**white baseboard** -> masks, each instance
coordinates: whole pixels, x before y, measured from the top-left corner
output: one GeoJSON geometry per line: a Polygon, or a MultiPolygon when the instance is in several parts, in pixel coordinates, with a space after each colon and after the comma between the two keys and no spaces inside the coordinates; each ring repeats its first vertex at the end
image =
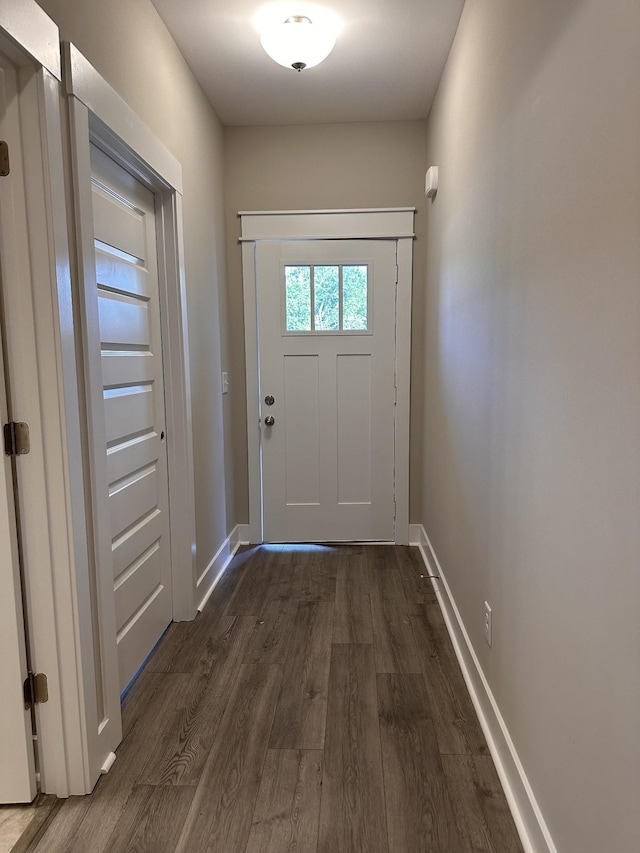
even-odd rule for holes
{"type": "Polygon", "coordinates": [[[250,524],[239,524],[235,527],[238,532],[238,544],[249,544],[251,540],[250,537],[250,524]]]}
{"type": "Polygon", "coordinates": [[[523,845],[525,853],[558,853],[528,780],[507,727],[480,664],[435,552],[422,525],[410,525],[410,543],[419,547],[433,585],[468,689],[484,733],[523,845]]]}
{"type": "Polygon", "coordinates": [[[197,609],[200,613],[204,608],[210,596],[224,573],[242,541],[239,534],[241,525],[237,525],[225,540],[197,581],[197,591],[202,596],[197,609]]]}
{"type": "Polygon", "coordinates": [[[419,546],[421,543],[422,534],[424,533],[424,527],[420,524],[409,524],[409,545],[414,546],[419,546]]]}

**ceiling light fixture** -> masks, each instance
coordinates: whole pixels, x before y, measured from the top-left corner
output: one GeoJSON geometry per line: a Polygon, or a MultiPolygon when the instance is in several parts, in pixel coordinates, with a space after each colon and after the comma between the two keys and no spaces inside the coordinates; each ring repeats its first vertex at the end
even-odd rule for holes
{"type": "Polygon", "coordinates": [[[298,71],[318,65],[330,54],[336,44],[336,29],[329,21],[313,22],[307,15],[291,15],[283,21],[266,25],[261,31],[260,40],[265,52],[278,64],[298,71]]]}

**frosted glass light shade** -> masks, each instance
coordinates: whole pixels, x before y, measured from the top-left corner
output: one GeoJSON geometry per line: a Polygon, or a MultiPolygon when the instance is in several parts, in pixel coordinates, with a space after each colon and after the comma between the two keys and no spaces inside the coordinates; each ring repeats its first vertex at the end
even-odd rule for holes
{"type": "Polygon", "coordinates": [[[293,16],[283,22],[267,26],[261,33],[260,40],[265,52],[280,65],[300,71],[318,65],[330,54],[336,42],[336,32],[327,25],[314,23],[306,16],[293,16]]]}

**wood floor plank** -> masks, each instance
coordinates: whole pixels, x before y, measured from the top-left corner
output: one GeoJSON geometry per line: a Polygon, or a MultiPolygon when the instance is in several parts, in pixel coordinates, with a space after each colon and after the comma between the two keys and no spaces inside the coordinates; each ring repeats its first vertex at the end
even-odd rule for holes
{"type": "Polygon", "coordinates": [[[106,846],[109,853],[173,853],[190,806],[196,791],[195,787],[145,786],[135,786],[132,791],[119,821],[106,846]]]}
{"type": "Polygon", "coordinates": [[[312,546],[301,546],[294,561],[294,567],[291,582],[291,597],[300,601],[313,602],[335,602],[337,567],[339,556],[339,550],[338,546],[320,545],[312,546]]]}
{"type": "Polygon", "coordinates": [[[128,737],[140,718],[146,714],[150,703],[157,701],[154,697],[164,684],[164,673],[158,673],[150,671],[145,668],[135,680],[131,688],[127,693],[122,708],[123,740],[128,737]]]}
{"type": "Polygon", "coordinates": [[[464,844],[461,850],[465,853],[523,853],[523,849],[491,756],[443,755],[442,759],[444,770],[464,844]]]}
{"type": "Polygon", "coordinates": [[[405,596],[408,603],[423,603],[430,600],[435,600],[435,591],[427,575],[427,570],[418,548],[411,546],[397,546],[395,550],[396,561],[402,580],[405,596]]]}
{"type": "Polygon", "coordinates": [[[140,784],[155,785],[197,785],[202,773],[249,642],[252,636],[255,621],[253,617],[226,616],[222,618],[218,627],[201,647],[200,665],[192,675],[185,689],[181,705],[174,713],[174,719],[161,743],[153,750],[139,779],[140,784]]]}
{"type": "MultiPolygon", "coordinates": [[[[197,636],[203,627],[202,614],[198,613],[195,619],[191,622],[175,622],[171,623],[160,640],[152,657],[145,668],[145,672],[186,672],[191,670],[181,659],[181,648],[191,640],[192,647],[197,647],[197,636]]],[[[126,695],[128,696],[132,693],[131,688],[126,695]]]]}
{"type": "Polygon", "coordinates": [[[44,832],[38,834],[31,842],[27,848],[26,853],[67,853],[72,849],[71,844],[87,814],[91,801],[91,797],[85,796],[73,796],[64,800],[57,810],[54,820],[45,827],[44,832]]]}
{"type": "Polygon", "coordinates": [[[333,639],[334,643],[373,643],[373,632],[369,588],[370,590],[366,555],[360,550],[345,549],[337,563],[336,595],[333,639]]]}
{"type": "Polygon", "coordinates": [[[224,615],[252,615],[257,617],[261,611],[266,590],[271,580],[270,565],[275,558],[275,553],[265,548],[256,548],[251,552],[245,552],[249,555],[242,577],[230,596],[224,610],[224,615]]]}
{"type": "MultiPolygon", "coordinates": [[[[255,624],[254,630],[243,661],[249,664],[282,664],[288,654],[291,634],[293,629],[297,606],[287,595],[267,599],[255,624]]],[[[281,583],[268,585],[271,590],[275,586],[282,587],[281,583]]]]}
{"type": "Polygon", "coordinates": [[[289,654],[284,665],[283,679],[269,744],[271,749],[322,749],[324,745],[334,606],[332,602],[301,602],[298,606],[291,638],[289,654]]]}
{"type": "Polygon", "coordinates": [[[270,569],[269,574],[271,583],[285,583],[290,581],[294,570],[295,562],[295,549],[287,545],[272,545],[262,546],[270,552],[270,569]]]}
{"type": "Polygon", "coordinates": [[[176,853],[245,853],[271,726],[281,679],[280,669],[276,666],[242,665],[224,716],[219,728],[204,771],[176,849],[176,853]]]}
{"type": "Polygon", "coordinates": [[[202,644],[207,642],[207,638],[215,632],[225,610],[246,572],[251,570],[254,551],[244,550],[235,556],[214,590],[203,611],[197,614],[193,621],[172,623],[161,640],[145,668],[145,672],[193,672],[199,664],[202,651],[202,644]]]}
{"type": "MultiPolygon", "coordinates": [[[[26,816],[28,823],[14,844],[10,846],[11,853],[26,853],[35,846],[53,820],[65,801],[54,796],[40,793],[31,805],[24,807],[30,813],[26,816]]],[[[2,847],[2,842],[5,838],[5,828],[4,823],[0,817],[0,851],[2,847]]]]}
{"type": "Polygon", "coordinates": [[[163,740],[171,726],[175,710],[180,707],[189,678],[187,674],[162,674],[152,673],[155,688],[147,693],[148,703],[139,713],[135,724],[116,751],[117,758],[109,773],[101,777],[90,797],[78,798],[80,803],[67,801],[60,810],[60,816],[66,817],[65,812],[70,811],[66,838],[53,839],[57,833],[56,820],[49,831],[45,833],[37,848],[38,853],[48,853],[59,850],[65,853],[102,853],[108,849],[107,845],[110,837],[122,815],[128,798],[154,748],[163,740]],[[81,816],[80,822],[76,823],[75,816],[81,816]]]}
{"type": "Polygon", "coordinates": [[[462,846],[430,716],[423,675],[419,674],[378,674],[377,680],[380,727],[390,853],[460,853],[462,846]]]}
{"type": "Polygon", "coordinates": [[[373,625],[373,637],[377,672],[421,672],[420,658],[409,616],[409,611],[399,571],[394,565],[395,557],[391,551],[392,560],[380,567],[380,555],[388,554],[388,548],[393,546],[377,546],[371,548],[368,558],[371,606],[373,625]]]}
{"type": "Polygon", "coordinates": [[[423,605],[417,605],[410,616],[417,643],[421,651],[421,661],[439,749],[442,754],[469,754],[480,755],[488,753],[488,748],[466,686],[437,601],[430,601],[423,605]]]}
{"type": "Polygon", "coordinates": [[[322,751],[310,750],[269,750],[267,754],[246,853],[282,853],[286,851],[305,853],[314,853],[317,849],[321,786],[322,780],[322,751]]]}
{"type": "Polygon", "coordinates": [[[318,852],[326,853],[388,853],[387,835],[376,694],[374,653],[371,645],[342,645],[334,644],[332,650],[326,737],[325,744],[318,852]]]}

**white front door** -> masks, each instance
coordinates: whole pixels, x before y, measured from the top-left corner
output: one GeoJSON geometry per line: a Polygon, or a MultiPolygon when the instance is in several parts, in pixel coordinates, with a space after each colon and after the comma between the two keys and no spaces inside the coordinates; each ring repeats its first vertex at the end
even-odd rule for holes
{"type": "Polygon", "coordinates": [[[92,188],[100,348],[101,353],[112,559],[120,688],[124,690],[172,619],[172,597],[168,510],[167,458],[165,440],[165,403],[159,301],[154,194],[93,144],[91,148],[92,188]]]}
{"type": "Polygon", "coordinates": [[[394,449],[395,400],[395,348],[397,272],[395,240],[316,240],[263,242],[256,244],[256,262],[264,540],[275,542],[327,541],[393,541],[395,537],[394,449]]]}

